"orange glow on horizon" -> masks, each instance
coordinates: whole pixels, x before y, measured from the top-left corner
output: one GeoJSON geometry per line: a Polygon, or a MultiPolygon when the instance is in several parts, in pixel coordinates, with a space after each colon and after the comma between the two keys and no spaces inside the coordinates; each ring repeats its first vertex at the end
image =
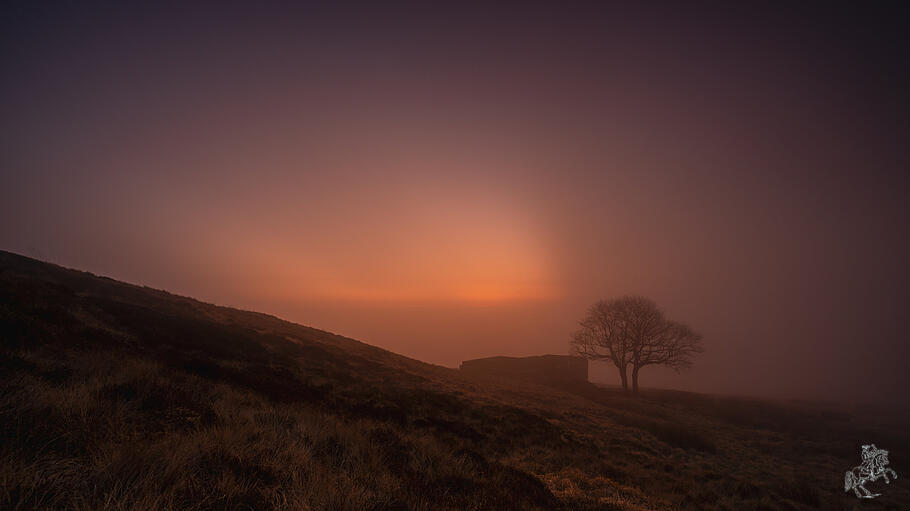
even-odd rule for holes
{"type": "Polygon", "coordinates": [[[354,190],[352,199],[369,210],[360,222],[346,221],[344,205],[308,203],[281,214],[284,219],[306,218],[305,222],[287,220],[266,232],[245,226],[245,221],[224,223],[232,226],[229,232],[210,231],[205,245],[217,247],[220,259],[232,259],[231,267],[241,269],[229,279],[246,294],[269,300],[294,302],[310,300],[383,303],[450,302],[485,304],[554,299],[560,295],[547,249],[533,223],[520,205],[492,198],[436,188],[390,198],[389,203],[368,201],[377,194],[376,190],[354,190]],[[320,221],[313,221],[307,207],[320,210],[320,221]]]}

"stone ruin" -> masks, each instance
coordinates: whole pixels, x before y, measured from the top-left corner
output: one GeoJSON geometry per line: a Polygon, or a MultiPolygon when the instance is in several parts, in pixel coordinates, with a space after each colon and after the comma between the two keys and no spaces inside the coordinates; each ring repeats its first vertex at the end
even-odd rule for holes
{"type": "Polygon", "coordinates": [[[551,385],[559,385],[585,383],[588,381],[588,366],[587,359],[580,357],[561,355],[543,355],[526,357],[510,357],[500,356],[468,360],[461,363],[460,370],[467,374],[504,377],[529,381],[551,385]]]}

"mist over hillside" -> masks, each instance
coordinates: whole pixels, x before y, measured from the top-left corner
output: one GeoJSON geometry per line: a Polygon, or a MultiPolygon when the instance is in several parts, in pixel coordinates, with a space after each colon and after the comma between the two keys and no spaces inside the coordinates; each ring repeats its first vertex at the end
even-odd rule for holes
{"type": "Polygon", "coordinates": [[[211,511],[770,511],[910,509],[910,352],[906,311],[910,296],[910,9],[891,2],[351,2],[111,2],[3,1],[0,20],[0,510],[211,511]]]}
{"type": "Polygon", "coordinates": [[[561,389],[507,378],[477,377],[410,359],[349,339],[261,314],[225,308],[0,252],[0,438],[0,507],[7,509],[68,509],[167,510],[188,509],[475,510],[853,509],[858,499],[843,491],[843,472],[859,463],[859,445],[872,442],[892,452],[892,464],[902,477],[888,486],[875,482],[880,509],[899,509],[910,501],[910,487],[902,471],[910,445],[906,418],[880,410],[852,410],[808,403],[772,402],[664,391],[644,391],[639,399],[589,384],[574,384],[561,389]]]}
{"type": "MultiPolygon", "coordinates": [[[[592,302],[626,294],[643,295],[703,335],[706,350],[689,372],[646,368],[642,385],[689,391],[910,406],[905,304],[910,303],[910,175],[906,157],[910,122],[910,10],[895,2],[774,5],[766,2],[654,3],[630,2],[426,2],[420,7],[383,2],[181,2],[150,3],[4,1],[0,18],[0,126],[0,248],[240,309],[266,311],[288,320],[336,332],[423,361],[450,367],[477,357],[564,354],[568,337],[592,302]]],[[[620,383],[610,368],[592,364],[592,381],[620,383]]]]}

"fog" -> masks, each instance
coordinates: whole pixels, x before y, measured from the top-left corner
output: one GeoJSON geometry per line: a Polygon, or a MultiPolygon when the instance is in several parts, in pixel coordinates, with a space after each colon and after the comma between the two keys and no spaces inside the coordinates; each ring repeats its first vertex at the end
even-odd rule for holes
{"type": "MultiPolygon", "coordinates": [[[[253,309],[358,339],[423,361],[454,367],[462,360],[484,356],[567,353],[569,337],[591,302],[630,293],[651,297],[671,318],[686,322],[703,335],[706,352],[684,373],[647,368],[641,385],[719,393],[907,405],[909,347],[905,322],[908,299],[908,73],[902,20],[880,12],[653,11],[511,12],[460,7],[437,12],[400,11],[164,9],[147,12],[23,6],[2,21],[4,73],[0,77],[0,248],[220,304],[253,309]]],[[[616,373],[606,366],[592,368],[592,379],[616,384],[616,373]]]]}

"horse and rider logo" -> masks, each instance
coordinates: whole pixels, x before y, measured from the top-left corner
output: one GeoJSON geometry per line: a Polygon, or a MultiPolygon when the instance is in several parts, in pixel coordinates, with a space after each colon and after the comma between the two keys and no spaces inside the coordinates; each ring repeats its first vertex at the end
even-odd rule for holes
{"type": "Polygon", "coordinates": [[[897,479],[897,474],[891,469],[887,467],[889,463],[887,450],[879,449],[873,444],[870,445],[863,445],[861,452],[862,462],[860,466],[855,467],[845,473],[845,492],[853,490],[858,498],[874,498],[881,495],[878,493],[872,493],[863,486],[867,483],[876,481],[880,478],[883,478],[886,484],[891,484],[887,474],[890,473],[893,479],[897,479]]]}

